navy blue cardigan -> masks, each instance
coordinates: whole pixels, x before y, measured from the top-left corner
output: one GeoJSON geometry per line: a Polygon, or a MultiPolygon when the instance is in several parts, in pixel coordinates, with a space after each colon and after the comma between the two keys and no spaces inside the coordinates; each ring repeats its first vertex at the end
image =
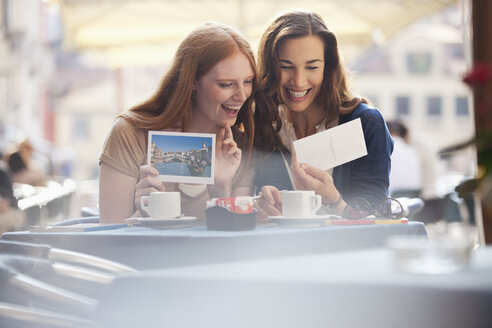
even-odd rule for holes
{"type": "MultiPolygon", "coordinates": [[[[339,125],[360,117],[368,154],[362,157],[334,168],[333,173],[334,184],[346,202],[350,202],[351,198],[362,197],[372,203],[377,203],[388,196],[389,178],[391,163],[390,157],[393,150],[393,142],[383,118],[378,110],[362,102],[357,108],[347,115],[340,115],[339,125]]],[[[258,191],[265,185],[272,185],[281,190],[289,190],[293,189],[280,152],[277,151],[266,156],[256,164],[255,185],[258,191]]]]}

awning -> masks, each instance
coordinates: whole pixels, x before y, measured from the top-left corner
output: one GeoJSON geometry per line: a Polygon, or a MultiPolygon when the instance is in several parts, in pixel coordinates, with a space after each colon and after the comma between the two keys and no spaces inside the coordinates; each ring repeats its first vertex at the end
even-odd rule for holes
{"type": "Polygon", "coordinates": [[[338,36],[342,49],[362,49],[377,40],[382,40],[390,38],[403,28],[421,18],[441,10],[457,2],[457,0],[309,0],[302,1],[286,0],[203,0],[59,0],[65,35],[64,43],[67,50],[87,52],[97,57],[100,62],[113,67],[165,64],[170,60],[180,41],[195,27],[209,20],[213,20],[232,25],[242,30],[255,49],[263,31],[275,15],[282,11],[295,8],[309,9],[321,14],[329,28],[338,36]]]}

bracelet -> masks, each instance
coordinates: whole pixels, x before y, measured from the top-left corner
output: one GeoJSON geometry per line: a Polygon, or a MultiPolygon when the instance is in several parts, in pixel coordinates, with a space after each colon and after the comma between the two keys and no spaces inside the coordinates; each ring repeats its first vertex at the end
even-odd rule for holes
{"type": "Polygon", "coordinates": [[[328,203],[327,205],[331,208],[336,208],[343,200],[342,196],[339,192],[338,195],[339,195],[337,200],[336,201],[332,203],[328,203]]]}

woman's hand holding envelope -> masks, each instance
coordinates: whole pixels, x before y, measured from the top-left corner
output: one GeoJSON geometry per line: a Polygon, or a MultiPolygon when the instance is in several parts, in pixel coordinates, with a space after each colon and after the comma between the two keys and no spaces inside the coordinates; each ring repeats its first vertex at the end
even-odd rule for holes
{"type": "Polygon", "coordinates": [[[339,214],[337,210],[343,202],[342,196],[336,188],[334,184],[332,176],[326,171],[318,169],[306,163],[299,163],[295,154],[292,157],[292,163],[291,170],[294,180],[295,187],[300,190],[314,190],[316,194],[321,195],[323,204],[331,205],[334,214],[339,214]]]}

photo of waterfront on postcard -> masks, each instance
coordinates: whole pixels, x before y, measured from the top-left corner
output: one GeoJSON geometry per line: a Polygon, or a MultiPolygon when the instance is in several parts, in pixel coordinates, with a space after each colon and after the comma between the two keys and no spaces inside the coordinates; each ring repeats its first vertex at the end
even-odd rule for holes
{"type": "MultiPolygon", "coordinates": [[[[214,141],[212,137],[200,135],[194,136],[189,134],[171,133],[167,134],[161,133],[151,133],[149,136],[149,146],[150,164],[158,170],[161,176],[196,177],[210,178],[212,176],[213,148],[214,141]]],[[[188,179],[178,181],[190,182],[188,179]]]]}

